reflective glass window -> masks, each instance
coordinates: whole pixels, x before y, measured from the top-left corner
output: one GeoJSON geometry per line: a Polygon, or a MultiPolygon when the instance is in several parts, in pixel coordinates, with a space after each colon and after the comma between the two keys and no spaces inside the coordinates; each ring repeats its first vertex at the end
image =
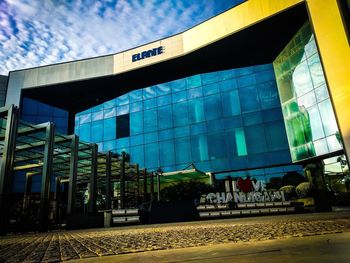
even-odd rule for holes
{"type": "Polygon", "coordinates": [[[134,102],[136,103],[132,103],[129,105],[130,109],[129,108],[130,113],[141,111],[143,110],[143,103],[141,102],[134,102]]]}
{"type": "Polygon", "coordinates": [[[143,93],[142,89],[138,89],[140,90],[136,90],[129,92],[130,103],[135,102],[142,101],[143,97],[142,93],[143,93]]]}
{"type": "Polygon", "coordinates": [[[185,101],[186,102],[182,102],[174,104],[173,105],[173,122],[175,127],[180,126],[188,125],[189,122],[188,117],[188,113],[187,102],[185,101]]]}
{"type": "Polygon", "coordinates": [[[143,134],[140,135],[130,136],[130,145],[133,146],[143,144],[144,140],[143,142],[143,134]]]}
{"type": "Polygon", "coordinates": [[[238,90],[234,90],[227,92],[223,92],[221,96],[222,102],[223,116],[232,116],[240,114],[241,110],[240,103],[238,95],[238,90]]]}
{"type": "Polygon", "coordinates": [[[139,146],[130,147],[130,160],[132,163],[136,163],[139,164],[140,167],[145,167],[144,158],[144,147],[143,145],[139,145],[139,146]]]}
{"type": "Polygon", "coordinates": [[[192,99],[200,97],[203,95],[202,92],[202,87],[198,87],[196,88],[188,89],[187,91],[187,95],[188,99],[192,99]]]}
{"type": "Polygon", "coordinates": [[[208,73],[202,74],[202,81],[203,85],[205,85],[218,82],[218,73],[216,72],[210,72],[212,73],[208,73]]]}
{"type": "Polygon", "coordinates": [[[219,87],[218,83],[214,83],[212,84],[206,85],[202,87],[203,95],[204,96],[205,96],[217,93],[219,92],[219,87]]]}
{"type": "Polygon", "coordinates": [[[268,82],[262,83],[257,86],[261,105],[262,110],[263,109],[269,109],[273,108],[280,107],[280,102],[277,89],[275,82],[276,81],[270,81],[268,82]]]}
{"type": "Polygon", "coordinates": [[[198,74],[198,75],[191,76],[186,78],[187,88],[189,89],[201,86],[202,84],[201,77],[202,76],[198,74]]]}
{"type": "Polygon", "coordinates": [[[103,132],[103,139],[104,141],[111,140],[116,138],[116,119],[114,118],[110,118],[108,119],[104,119],[103,121],[104,125],[103,132]]]}
{"type": "Polygon", "coordinates": [[[219,71],[218,76],[220,81],[234,78],[235,76],[235,69],[231,69],[227,70],[219,71]]]}
{"type": "Polygon", "coordinates": [[[268,123],[264,125],[265,130],[265,134],[267,150],[270,151],[276,151],[281,150],[288,149],[288,143],[287,138],[285,135],[285,128],[283,123],[279,121],[280,122],[274,122],[268,123]]]}
{"type": "Polygon", "coordinates": [[[335,118],[333,111],[333,109],[331,103],[329,99],[326,100],[318,104],[319,105],[320,113],[324,130],[326,136],[328,135],[335,134],[338,130],[337,124],[335,118]]]}
{"type": "Polygon", "coordinates": [[[235,135],[237,150],[237,155],[239,156],[243,156],[247,155],[247,149],[244,130],[243,128],[236,128],[235,131],[235,135]]]}
{"type": "Polygon", "coordinates": [[[96,121],[91,123],[91,137],[90,141],[93,142],[99,142],[103,141],[103,122],[101,119],[100,121],[96,121]]]}
{"type": "Polygon", "coordinates": [[[91,124],[89,123],[85,123],[87,124],[84,124],[80,126],[80,130],[79,134],[80,138],[82,141],[86,141],[89,142],[91,137],[90,136],[91,128],[91,124]]]}
{"type": "Polygon", "coordinates": [[[129,104],[130,100],[129,99],[129,93],[127,93],[122,95],[118,97],[117,97],[115,102],[116,106],[124,105],[129,104]]]}
{"type": "Polygon", "coordinates": [[[151,143],[149,144],[145,144],[145,166],[151,169],[152,168],[158,168],[159,166],[158,159],[159,161],[159,156],[158,147],[159,149],[158,143],[151,143]]]}
{"type": "Polygon", "coordinates": [[[174,93],[185,90],[186,88],[186,79],[177,79],[179,80],[175,80],[170,82],[171,86],[171,89],[173,93],[174,93]]]}
{"type": "Polygon", "coordinates": [[[190,162],[191,159],[192,161],[191,154],[191,148],[190,139],[189,137],[185,137],[183,138],[175,139],[175,148],[176,164],[180,164],[183,163],[185,164],[190,162]]]}
{"type": "Polygon", "coordinates": [[[203,135],[192,136],[191,139],[191,148],[192,160],[197,161],[202,161],[207,160],[209,159],[208,152],[207,136],[203,134],[203,135]]]}
{"type": "Polygon", "coordinates": [[[144,140],[145,144],[150,143],[157,142],[158,140],[158,132],[153,132],[151,133],[145,133],[144,136],[144,140]]]}
{"type": "Polygon", "coordinates": [[[177,138],[183,137],[185,136],[189,136],[190,132],[189,126],[182,126],[180,127],[174,128],[174,137],[177,138]]]}
{"type": "Polygon", "coordinates": [[[210,160],[224,158],[227,156],[225,139],[224,137],[224,133],[218,133],[214,134],[208,134],[208,140],[209,158],[210,160]]]}
{"type": "Polygon", "coordinates": [[[92,115],[92,121],[102,120],[103,118],[103,111],[99,111],[97,112],[93,112],[92,115]]]}
{"type": "Polygon", "coordinates": [[[173,126],[172,115],[172,106],[170,105],[168,106],[158,107],[158,128],[159,130],[171,128],[173,126]]]}
{"type": "Polygon", "coordinates": [[[122,115],[128,114],[129,112],[129,104],[125,105],[119,106],[117,108],[117,116],[122,115]]]}
{"type": "Polygon", "coordinates": [[[161,96],[169,94],[171,91],[170,83],[168,82],[169,83],[164,83],[156,85],[157,92],[157,96],[161,96]]]}
{"type": "Polygon", "coordinates": [[[173,129],[166,129],[168,130],[163,130],[159,131],[158,135],[159,141],[170,140],[168,139],[173,139],[174,136],[173,129]]]}
{"type": "Polygon", "coordinates": [[[143,132],[143,112],[141,111],[139,112],[131,113],[130,116],[130,134],[133,135],[139,134],[143,132]]]}
{"type": "Polygon", "coordinates": [[[203,98],[204,104],[205,114],[206,120],[211,120],[220,118],[222,115],[221,98],[219,94],[215,94],[215,95],[208,96],[203,98]]]}
{"type": "Polygon", "coordinates": [[[153,110],[145,110],[144,113],[144,131],[145,133],[155,131],[158,129],[157,110],[155,109],[151,109],[153,110]]]}
{"type": "Polygon", "coordinates": [[[173,103],[179,102],[187,100],[187,92],[185,91],[180,91],[182,92],[177,92],[172,94],[172,99],[173,103]]]}
{"type": "Polygon", "coordinates": [[[314,54],[310,59],[309,57],[308,64],[309,64],[312,81],[314,86],[317,87],[325,83],[325,80],[322,67],[321,64],[318,54],[314,54]]]}
{"type": "Polygon", "coordinates": [[[113,98],[113,100],[108,101],[104,103],[103,104],[104,109],[112,108],[116,106],[115,103],[116,102],[113,98]]]}
{"type": "Polygon", "coordinates": [[[144,88],[143,91],[143,99],[147,100],[148,99],[156,97],[157,93],[156,90],[157,90],[155,86],[151,86],[151,87],[144,88]]]}
{"type": "Polygon", "coordinates": [[[188,101],[188,114],[190,123],[192,123],[201,122],[205,120],[204,113],[204,108],[203,101],[200,97],[199,99],[191,100],[188,101]]]}
{"type": "Polygon", "coordinates": [[[169,141],[165,141],[159,142],[159,149],[160,165],[163,166],[173,165],[175,162],[174,142],[173,140],[172,140],[167,140],[169,141]]]}
{"type": "Polygon", "coordinates": [[[194,124],[190,126],[190,133],[191,135],[195,135],[202,134],[207,132],[206,124],[207,123],[204,122],[200,123],[194,124]]]}
{"type": "Polygon", "coordinates": [[[144,100],[144,108],[145,110],[150,109],[157,107],[157,99],[155,98],[150,99],[144,100]]]}
{"type": "Polygon", "coordinates": [[[245,129],[245,136],[247,145],[248,153],[250,154],[254,154],[261,153],[266,151],[266,142],[264,129],[262,125],[258,125],[254,126],[249,126],[249,127],[245,129]]]}
{"type": "Polygon", "coordinates": [[[236,79],[229,79],[227,80],[226,80],[219,82],[219,87],[221,92],[232,90],[237,88],[237,86],[236,79]]]}
{"type": "Polygon", "coordinates": [[[245,76],[244,76],[237,78],[237,83],[238,87],[243,87],[255,85],[256,83],[255,75],[253,74],[245,76]]]}
{"type": "Polygon", "coordinates": [[[116,108],[110,108],[105,110],[104,111],[104,118],[108,118],[115,117],[116,115],[116,108]]]}
{"type": "Polygon", "coordinates": [[[157,97],[157,104],[158,106],[162,106],[166,105],[171,104],[171,95],[167,95],[163,96],[157,97]]]}
{"type": "Polygon", "coordinates": [[[242,112],[247,112],[259,110],[259,101],[256,87],[254,86],[249,86],[251,87],[246,87],[239,90],[239,94],[242,112]]]}

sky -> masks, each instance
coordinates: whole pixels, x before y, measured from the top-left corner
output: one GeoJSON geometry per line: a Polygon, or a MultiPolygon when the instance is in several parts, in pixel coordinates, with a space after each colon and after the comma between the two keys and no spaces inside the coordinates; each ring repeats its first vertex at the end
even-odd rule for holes
{"type": "Polygon", "coordinates": [[[9,71],[104,55],[115,53],[181,32],[236,5],[240,0],[98,0],[0,0],[0,75],[8,75],[9,71]]]}

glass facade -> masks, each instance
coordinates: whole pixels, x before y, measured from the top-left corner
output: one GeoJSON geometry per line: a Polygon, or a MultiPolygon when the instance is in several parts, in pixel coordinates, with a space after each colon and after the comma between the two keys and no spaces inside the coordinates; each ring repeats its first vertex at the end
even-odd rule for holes
{"type": "Polygon", "coordinates": [[[291,153],[292,160],[297,161],[334,152],[342,149],[342,145],[336,121],[331,102],[329,97],[328,90],[315,41],[309,22],[307,22],[298,32],[275,60],[273,64],[275,72],[278,89],[281,101],[283,114],[291,153]]]}
{"type": "Polygon", "coordinates": [[[225,70],[196,75],[132,91],[116,98],[77,114],[75,118],[75,132],[82,140],[98,143],[100,151],[129,152],[132,161],[151,170],[161,167],[163,171],[182,170],[193,162],[199,170],[215,172],[246,169],[291,163],[291,161],[273,68],[271,64],[242,68],[225,70]]]}

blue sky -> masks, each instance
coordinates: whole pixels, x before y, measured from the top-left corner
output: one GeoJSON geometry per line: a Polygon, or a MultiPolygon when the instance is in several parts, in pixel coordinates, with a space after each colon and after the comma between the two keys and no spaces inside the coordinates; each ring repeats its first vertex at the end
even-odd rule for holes
{"type": "Polygon", "coordinates": [[[107,0],[12,0],[0,0],[0,74],[7,75],[9,71],[19,69],[62,62],[115,53],[127,49],[181,32],[237,4],[240,0],[107,0]]]}

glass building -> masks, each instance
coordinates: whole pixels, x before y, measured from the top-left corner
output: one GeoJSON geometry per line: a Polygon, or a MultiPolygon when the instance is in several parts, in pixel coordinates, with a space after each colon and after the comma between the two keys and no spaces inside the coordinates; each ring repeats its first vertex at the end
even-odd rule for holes
{"type": "Polygon", "coordinates": [[[155,170],[160,167],[164,171],[182,170],[193,162],[199,170],[210,172],[219,172],[250,169],[275,165],[281,165],[291,163],[288,145],[274,72],[271,64],[240,68],[200,74],[132,91],[114,99],[77,114],[75,118],[75,132],[83,140],[97,143],[102,151],[128,152],[131,158],[131,162],[135,162],[148,169],[155,170]]]}

